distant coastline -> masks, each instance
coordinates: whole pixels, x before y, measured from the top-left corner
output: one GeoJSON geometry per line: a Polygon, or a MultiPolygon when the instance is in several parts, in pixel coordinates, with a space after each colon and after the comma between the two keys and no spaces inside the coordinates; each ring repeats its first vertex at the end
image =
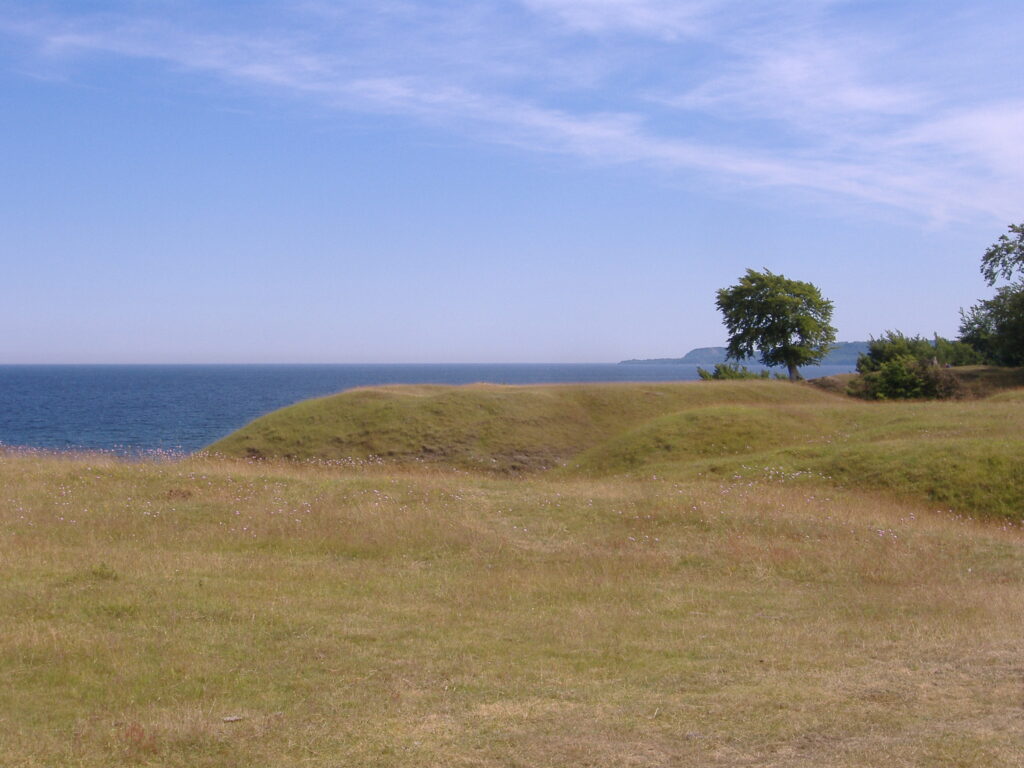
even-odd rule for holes
{"type": "MultiPolygon", "coordinates": [[[[726,362],[726,347],[703,347],[693,349],[680,358],[633,359],[620,361],[619,365],[644,364],[670,364],[711,365],[726,362]]],[[[868,348],[868,341],[854,341],[852,342],[837,342],[831,352],[824,359],[820,365],[842,366],[847,365],[852,366],[856,364],[858,356],[867,352],[868,348]]]]}

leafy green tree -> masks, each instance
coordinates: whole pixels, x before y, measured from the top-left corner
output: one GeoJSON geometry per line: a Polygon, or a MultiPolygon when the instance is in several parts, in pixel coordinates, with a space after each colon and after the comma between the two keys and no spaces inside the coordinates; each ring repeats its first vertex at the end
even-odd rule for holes
{"type": "Polygon", "coordinates": [[[998,288],[993,299],[983,300],[965,312],[961,309],[960,338],[976,350],[991,364],[1007,366],[1024,366],[1024,282],[998,288]]]}
{"type": "Polygon", "coordinates": [[[966,311],[961,310],[960,339],[975,349],[989,362],[997,365],[1012,366],[1024,366],[1024,224],[1010,224],[1008,233],[1001,236],[984,254],[981,261],[981,271],[990,287],[1000,278],[1011,280],[1017,275],[1018,281],[999,288],[992,299],[981,301],[966,311]]]}
{"type": "Polygon", "coordinates": [[[726,357],[739,361],[758,354],[760,362],[767,366],[786,365],[790,380],[800,379],[798,367],[820,362],[830,350],[837,331],[830,325],[833,303],[823,298],[818,288],[810,283],[792,280],[772,273],[766,269],[762,273],[749,269],[736,285],[717,291],[716,307],[722,312],[729,335],[726,357]]]}
{"type": "Polygon", "coordinates": [[[995,244],[989,247],[982,258],[981,270],[989,286],[993,286],[999,276],[1011,280],[1015,272],[1020,272],[1024,277],[1024,223],[1009,226],[1009,234],[1001,235],[995,244]]]}

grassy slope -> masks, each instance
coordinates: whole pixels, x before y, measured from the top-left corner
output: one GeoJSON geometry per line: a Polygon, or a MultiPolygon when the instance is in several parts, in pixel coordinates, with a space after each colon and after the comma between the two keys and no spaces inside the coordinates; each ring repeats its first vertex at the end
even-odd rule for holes
{"type": "Polygon", "coordinates": [[[998,399],[960,403],[883,403],[835,402],[822,406],[782,406],[766,410],[731,406],[666,416],[642,425],[576,457],[573,467],[592,475],[627,472],[684,478],[708,475],[759,478],[813,476],[845,487],[884,490],[963,514],[1024,520],[1024,412],[1017,401],[998,399]]]}
{"type": "Polygon", "coordinates": [[[1024,764],[1020,664],[1024,651],[1024,541],[1020,527],[983,525],[866,495],[782,479],[660,480],[534,472],[515,477],[413,466],[342,467],[195,458],[177,462],[119,462],[106,457],[56,458],[0,453],[0,762],[6,768],[144,766],[239,768],[257,765],[358,766],[777,766],[1010,768],[1024,764]]]}
{"type": "Polygon", "coordinates": [[[1024,368],[1012,368],[988,366],[963,366],[950,369],[957,377],[969,396],[980,397],[986,397],[1011,388],[1024,388],[1024,368]]]}
{"type": "Polygon", "coordinates": [[[210,447],[212,452],[235,456],[337,459],[376,456],[398,459],[432,460],[466,468],[522,469],[548,467],[565,461],[585,449],[660,414],[724,403],[762,405],[829,402],[830,396],[813,389],[788,387],[771,381],[765,386],[752,386],[747,382],[723,382],[712,388],[673,384],[618,384],[507,386],[481,384],[461,387],[439,386],[394,386],[354,390],[334,396],[305,401],[267,415],[210,447]]]}
{"type": "Polygon", "coordinates": [[[566,465],[560,472],[595,477],[627,474],[642,477],[654,474],[682,479],[704,476],[742,477],[815,476],[843,486],[889,491],[963,514],[1020,519],[1024,516],[1024,416],[1015,390],[984,400],[937,403],[867,403],[829,394],[818,388],[771,381],[739,382],[530,386],[394,387],[360,390],[302,403],[268,415],[211,447],[214,452],[235,456],[341,459],[381,456],[400,461],[431,461],[470,469],[523,470],[566,465]]]}

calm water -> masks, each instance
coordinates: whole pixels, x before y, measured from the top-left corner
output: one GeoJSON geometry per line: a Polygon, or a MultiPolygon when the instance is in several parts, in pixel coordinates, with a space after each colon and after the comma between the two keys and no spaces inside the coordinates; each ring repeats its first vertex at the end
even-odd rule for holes
{"type": "MultiPolygon", "coordinates": [[[[541,364],[390,365],[292,365],[0,366],[0,444],[51,449],[97,449],[128,453],[157,450],[190,452],[201,448],[239,428],[262,414],[307,398],[325,395],[360,386],[400,383],[460,384],[482,382],[517,384],[571,382],[692,380],[698,378],[694,365],[541,364]]],[[[821,366],[804,370],[806,376],[822,376],[852,370],[846,367],[821,366]]]]}

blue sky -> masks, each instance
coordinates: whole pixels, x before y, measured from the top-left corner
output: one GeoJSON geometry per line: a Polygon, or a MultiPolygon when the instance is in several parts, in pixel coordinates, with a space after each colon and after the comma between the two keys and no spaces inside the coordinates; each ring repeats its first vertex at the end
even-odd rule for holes
{"type": "Polygon", "coordinates": [[[1024,210],[1024,4],[1014,1],[654,0],[389,0],[0,2],[0,362],[577,362],[680,355],[692,347],[725,342],[713,294],[754,266],[816,283],[833,302],[840,339],[863,339],[887,330],[956,336],[959,309],[989,295],[977,269],[981,254],[1024,210]]]}

